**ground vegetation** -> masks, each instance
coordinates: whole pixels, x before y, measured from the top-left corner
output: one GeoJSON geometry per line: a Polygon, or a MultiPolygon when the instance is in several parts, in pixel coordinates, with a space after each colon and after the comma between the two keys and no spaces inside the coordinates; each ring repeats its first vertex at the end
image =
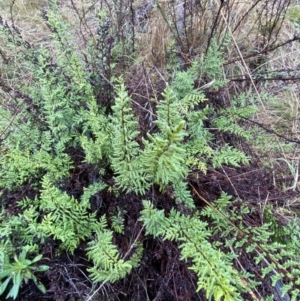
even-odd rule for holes
{"type": "Polygon", "coordinates": [[[223,1],[193,0],[159,1],[106,0],[34,1],[4,0],[0,5],[0,225],[0,295],[10,300],[165,300],[300,300],[298,167],[299,157],[299,77],[300,3],[291,0],[223,1]]]}

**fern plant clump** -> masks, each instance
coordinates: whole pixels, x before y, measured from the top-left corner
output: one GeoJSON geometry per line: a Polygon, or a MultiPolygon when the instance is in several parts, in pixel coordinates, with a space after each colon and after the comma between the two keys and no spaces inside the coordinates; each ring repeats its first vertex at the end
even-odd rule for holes
{"type": "MultiPolygon", "coordinates": [[[[150,299],[150,287],[159,295],[163,287],[172,287],[171,280],[178,284],[181,280],[175,277],[176,269],[186,276],[186,282],[194,286],[190,296],[217,301],[244,300],[244,296],[255,295],[264,281],[276,287],[281,283],[280,294],[297,301],[299,282],[297,231],[299,226],[296,222],[280,227],[283,234],[278,237],[272,232],[279,224],[269,208],[260,227],[249,227],[247,220],[252,213],[246,199],[241,201],[237,192],[234,198],[220,191],[214,194],[215,199],[206,200],[203,181],[213,174],[224,174],[231,181],[225,169],[232,170],[251,165],[251,156],[242,150],[239,143],[251,144],[251,131],[242,126],[256,111],[256,98],[248,93],[242,93],[228,100],[226,105],[215,104],[212,94],[226,87],[227,81],[223,73],[224,50],[213,37],[205,54],[193,60],[186,70],[166,70],[163,87],[153,93],[144,106],[134,99],[138,93],[130,93],[127,74],[121,68],[120,58],[113,55],[124,44],[124,40],[114,40],[105,20],[107,14],[99,9],[95,18],[98,28],[86,34],[87,25],[72,0],[73,8],[80,20],[79,37],[74,38],[74,30],[67,20],[67,16],[61,13],[59,1],[52,1],[42,18],[49,31],[50,44],[34,45],[26,41],[13,23],[0,21],[0,37],[7,45],[0,54],[3,58],[10,49],[14,49],[9,66],[2,67],[7,74],[6,85],[11,86],[11,93],[5,93],[1,77],[0,134],[1,141],[0,172],[1,206],[0,219],[0,295],[4,294],[15,299],[22,291],[22,283],[31,279],[42,292],[53,297],[54,286],[50,280],[61,265],[81,279],[88,279],[84,293],[87,300],[92,300],[107,283],[116,287],[130,283],[144,289],[143,297],[150,299]],[[255,274],[241,266],[240,259],[245,253],[256,268],[255,274]],[[143,118],[143,109],[152,115],[151,126],[143,118]],[[165,279],[164,285],[158,283],[154,278],[165,279]],[[24,79],[24,73],[31,77],[27,83],[24,79]],[[167,241],[172,247],[162,249],[167,241]],[[19,71],[11,74],[12,66],[19,71]],[[65,261],[71,259],[75,261],[67,265],[65,261]],[[150,268],[145,265],[156,260],[150,268]],[[47,282],[41,284],[39,277],[47,282]]],[[[75,286],[69,273],[63,281],[75,286]]],[[[184,293],[174,286],[173,297],[184,293]]],[[[126,12],[119,10],[118,17],[126,12]]],[[[76,291],[74,298],[81,298],[76,291]]],[[[90,14],[91,8],[84,13],[90,14]]],[[[131,28],[134,32],[134,21],[131,28]]]]}

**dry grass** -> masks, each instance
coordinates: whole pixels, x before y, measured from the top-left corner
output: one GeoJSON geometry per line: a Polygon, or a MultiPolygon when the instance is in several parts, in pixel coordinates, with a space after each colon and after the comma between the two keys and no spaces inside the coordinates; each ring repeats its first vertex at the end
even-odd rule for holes
{"type": "Polygon", "coordinates": [[[20,29],[24,38],[32,43],[41,43],[45,37],[45,35],[49,34],[41,16],[41,11],[47,8],[46,1],[32,0],[16,0],[12,6],[12,1],[3,0],[5,1],[1,1],[0,7],[1,15],[4,20],[11,20],[12,15],[16,27],[20,29]]]}
{"type": "MultiPolygon", "coordinates": [[[[260,83],[260,90],[265,93],[269,93],[270,97],[266,98],[264,104],[267,111],[259,110],[256,116],[256,121],[262,124],[266,127],[287,138],[300,141],[299,122],[299,87],[297,77],[299,78],[299,67],[300,51],[296,41],[269,53],[260,64],[253,72],[260,73],[267,78],[275,78],[275,80],[270,80],[260,83]]],[[[274,169],[274,182],[278,186],[282,185],[282,189],[296,188],[298,184],[298,164],[300,157],[300,152],[299,143],[290,143],[279,137],[274,137],[277,142],[277,148],[270,148],[267,159],[271,162],[274,169]],[[282,184],[278,184],[279,179],[290,178],[282,184]],[[294,169],[295,173],[291,170],[294,169]],[[295,177],[296,179],[290,180],[295,177]]],[[[293,39],[294,35],[299,33],[299,27],[287,17],[275,42],[280,44],[289,39],[293,39]]],[[[294,9],[292,5],[289,9],[294,9]]]]}

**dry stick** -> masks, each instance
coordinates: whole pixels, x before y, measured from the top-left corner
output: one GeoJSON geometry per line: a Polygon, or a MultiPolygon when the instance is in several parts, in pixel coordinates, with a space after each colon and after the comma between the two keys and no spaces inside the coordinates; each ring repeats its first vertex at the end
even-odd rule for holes
{"type": "MultiPolygon", "coordinates": [[[[173,269],[174,271],[175,262],[173,262],[173,264],[169,270],[167,267],[167,272],[165,276],[163,277],[162,284],[161,284],[155,297],[153,300],[153,301],[157,301],[161,300],[162,290],[164,286],[167,286],[170,281],[170,280],[173,275],[173,283],[174,281],[174,276],[173,269]]],[[[175,289],[176,300],[178,300],[177,293],[175,289]]]]}
{"type": "Polygon", "coordinates": [[[20,107],[12,118],[9,123],[6,127],[1,133],[0,136],[0,141],[1,143],[1,139],[2,137],[13,123],[13,122],[16,117],[22,110],[20,107]]]}
{"type": "MultiPolygon", "coordinates": [[[[251,289],[249,292],[249,293],[253,299],[253,300],[257,301],[262,300],[262,297],[256,288],[254,286],[254,289],[259,297],[259,299],[251,289]]],[[[237,259],[239,258],[235,258],[235,259],[237,263],[244,272],[246,272],[245,268],[243,266],[239,260],[237,259]]],[[[246,280],[242,279],[241,282],[247,285],[248,285],[248,282],[246,280]]],[[[232,247],[230,247],[231,252],[235,255],[236,255],[232,247]]]]}
{"type": "Polygon", "coordinates": [[[222,165],[221,166],[221,167],[224,173],[230,184],[234,190],[234,191],[239,199],[240,197],[236,189],[228,175],[222,165]]]}
{"type": "Polygon", "coordinates": [[[109,280],[110,276],[99,286],[100,287],[96,290],[95,291],[91,296],[90,295],[86,301],[88,301],[92,300],[92,299],[99,291],[109,280]]]}
{"type": "MultiPolygon", "coordinates": [[[[273,47],[268,49],[268,48],[263,50],[258,53],[246,55],[244,58],[248,59],[254,57],[258,56],[259,55],[265,54],[272,51],[276,50],[276,49],[284,46],[295,41],[299,41],[300,40],[300,36],[294,36],[293,38],[288,40],[283,43],[276,45],[273,47]]],[[[224,63],[224,65],[227,65],[235,62],[240,60],[237,58],[235,58],[231,60],[224,63]]]]}
{"type": "Polygon", "coordinates": [[[261,0],[257,0],[247,11],[238,22],[233,30],[234,33],[240,25],[241,23],[257,5],[261,0]]]}
{"type": "Polygon", "coordinates": [[[237,51],[242,62],[245,68],[253,86],[255,91],[257,95],[259,100],[260,100],[262,107],[265,113],[266,113],[266,109],[261,98],[259,93],[254,82],[250,71],[246,63],[240,50],[234,37],[231,29],[227,21],[225,16],[224,15],[222,10],[221,9],[221,14],[227,27],[228,27],[228,32],[229,32],[231,36],[237,51]]]}
{"type": "Polygon", "coordinates": [[[130,252],[133,248],[141,234],[145,227],[145,225],[143,225],[139,232],[134,241],[131,245],[127,252],[126,253],[123,257],[123,259],[127,259],[126,258],[129,254],[130,252]]]}
{"type": "MultiPolygon", "coordinates": [[[[275,135],[278,137],[283,139],[288,142],[300,144],[300,140],[296,139],[291,139],[283,135],[282,135],[275,131],[271,129],[267,128],[262,124],[247,118],[240,116],[241,118],[250,122],[256,125],[265,130],[265,131],[275,135]]],[[[282,153],[284,153],[283,150],[282,153]]]]}
{"type": "Polygon", "coordinates": [[[84,35],[82,31],[82,26],[84,26],[93,38],[94,44],[95,42],[95,40],[94,35],[91,30],[89,26],[87,25],[86,18],[85,18],[87,13],[85,11],[83,5],[82,7],[82,11],[83,15],[81,16],[79,11],[74,2],[74,0],[71,0],[71,4],[79,19],[80,23],[79,25],[80,33],[84,41],[87,43],[87,40],[84,35]]]}
{"type": "Polygon", "coordinates": [[[64,271],[65,269],[66,276],[69,276],[67,277],[69,278],[65,279],[75,290],[79,297],[81,295],[77,287],[73,281],[72,278],[69,273],[67,268],[64,266],[64,271]]]}

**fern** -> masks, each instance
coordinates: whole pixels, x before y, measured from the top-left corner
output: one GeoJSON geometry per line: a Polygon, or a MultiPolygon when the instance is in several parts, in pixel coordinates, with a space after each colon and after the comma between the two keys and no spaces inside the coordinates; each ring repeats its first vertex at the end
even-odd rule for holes
{"type": "Polygon", "coordinates": [[[45,214],[39,228],[45,234],[61,241],[61,248],[65,249],[73,253],[78,246],[80,241],[92,235],[92,232],[98,228],[97,220],[94,213],[92,214],[88,213],[89,206],[89,202],[82,202],[80,203],[65,193],[60,192],[57,188],[53,187],[51,183],[46,176],[43,181],[43,188],[41,191],[41,196],[39,202],[39,208],[45,214]]]}
{"type": "Polygon", "coordinates": [[[162,94],[164,98],[160,102],[157,106],[157,114],[158,118],[155,122],[161,131],[165,131],[166,127],[170,128],[171,129],[176,126],[183,120],[182,115],[181,113],[180,115],[180,102],[178,102],[173,91],[168,84],[163,94],[162,94]]]}
{"type": "Polygon", "coordinates": [[[185,260],[191,259],[192,263],[190,268],[198,275],[197,290],[205,289],[207,299],[213,298],[216,300],[242,300],[238,294],[237,287],[241,288],[241,283],[237,271],[231,268],[230,256],[223,254],[220,250],[214,249],[208,240],[211,235],[206,223],[200,221],[197,216],[191,217],[187,217],[172,209],[168,217],[165,217],[163,210],[154,209],[150,202],[144,201],[144,209],[141,213],[141,219],[146,227],[146,234],[150,234],[154,236],[161,236],[165,239],[178,241],[180,243],[179,247],[181,251],[182,259],[185,260]]]}
{"type": "Polygon", "coordinates": [[[217,43],[215,39],[213,39],[206,53],[202,58],[201,63],[200,61],[198,66],[199,66],[201,77],[204,78],[209,81],[212,81],[212,85],[211,88],[217,89],[225,85],[227,81],[224,78],[222,67],[224,61],[222,53],[219,51],[217,43]]]}
{"type": "MultiPolygon", "coordinates": [[[[261,277],[265,278],[270,275],[274,288],[278,282],[283,280],[289,285],[284,285],[282,289],[279,289],[282,296],[289,292],[292,296],[292,300],[296,300],[299,296],[299,280],[300,270],[298,266],[299,258],[298,253],[296,250],[299,246],[299,226],[294,223],[284,227],[284,241],[289,236],[288,243],[280,243],[274,240],[274,233],[271,229],[270,224],[266,223],[259,227],[248,228],[243,222],[243,215],[250,212],[245,203],[241,207],[241,211],[237,212],[234,210],[228,211],[225,207],[232,206],[233,202],[224,192],[219,200],[215,201],[214,207],[223,214],[221,215],[212,207],[206,207],[200,214],[211,219],[215,234],[226,239],[226,246],[234,249],[237,255],[243,250],[251,256],[256,264],[261,266],[261,277]]],[[[254,286],[260,284],[249,281],[254,286]]]]}
{"type": "Polygon", "coordinates": [[[117,207],[117,210],[116,214],[112,215],[111,214],[110,220],[111,218],[111,226],[113,230],[117,233],[122,234],[124,234],[124,224],[125,220],[124,217],[125,211],[121,209],[119,208],[121,207],[117,207]]]}
{"type": "MultiPolygon", "coordinates": [[[[89,50],[82,51],[70,36],[71,29],[59,12],[57,1],[51,1],[50,10],[45,17],[51,33],[51,47],[32,46],[28,48],[20,36],[12,33],[9,26],[0,26],[3,38],[18,53],[13,57],[16,62],[16,70],[27,70],[32,80],[28,86],[20,78],[14,78],[11,82],[18,97],[13,104],[0,106],[0,133],[8,133],[1,143],[0,180],[4,207],[8,194],[24,188],[31,191],[31,197],[24,198],[18,203],[21,213],[13,215],[3,208],[0,217],[0,263],[9,262],[15,253],[20,254],[25,247],[33,254],[38,252],[48,238],[55,239],[60,248],[73,254],[80,244],[87,246],[86,253],[92,267],[88,269],[93,282],[114,282],[125,277],[139,266],[143,251],[142,244],[135,243],[127,250],[119,250],[114,238],[127,234],[124,200],[137,194],[143,197],[156,193],[154,186],[160,187],[160,193],[168,190],[172,196],[170,205],[190,214],[186,215],[172,208],[166,214],[145,201],[140,220],[144,223],[146,234],[178,242],[182,260],[186,261],[198,278],[197,289],[205,291],[207,299],[222,300],[241,300],[240,294],[248,289],[242,286],[243,279],[252,279],[249,275],[240,274],[232,267],[235,256],[224,252],[230,248],[237,250],[245,249],[259,265],[263,265],[267,257],[266,251],[254,254],[260,243],[275,259],[261,270],[261,276],[272,277],[275,285],[278,280],[284,281],[283,292],[290,289],[287,279],[293,280],[299,276],[299,269],[295,268],[297,260],[295,256],[288,260],[292,250],[296,253],[298,247],[296,235],[285,250],[284,244],[272,242],[271,223],[252,230],[242,227],[246,237],[241,237],[234,224],[243,225],[243,221],[234,210],[229,209],[229,198],[224,196],[216,203],[225,216],[204,209],[202,214],[195,209],[194,199],[190,191],[189,179],[200,170],[205,173],[210,167],[217,168],[224,164],[236,166],[250,162],[246,155],[230,145],[215,144],[215,132],[229,132],[246,139],[251,136],[239,124],[243,119],[251,117],[255,107],[247,105],[247,94],[234,100],[229,108],[213,109],[202,91],[196,88],[203,81],[213,82],[212,88],[217,89],[225,84],[222,71],[223,57],[214,39],[205,56],[183,72],[177,72],[156,102],[154,127],[143,135],[123,80],[111,81],[113,75],[107,80],[111,90],[114,85],[114,102],[103,88],[102,71],[110,70],[111,66],[105,60],[104,52],[98,55],[93,46],[101,40],[94,36],[87,42],[89,50]],[[105,215],[98,219],[99,211],[92,212],[90,202],[95,198],[103,210],[110,206],[105,193],[100,193],[108,187],[108,192],[117,204],[107,223],[105,215]],[[100,92],[109,98],[101,101],[97,98],[100,92]],[[220,239],[213,244],[210,239],[216,234],[220,239]],[[248,244],[252,235],[257,237],[252,244],[248,244]],[[283,272],[293,268],[289,275],[283,272]],[[227,223],[227,219],[232,220],[235,224],[227,223]],[[204,218],[211,222],[203,222],[204,218]]],[[[249,288],[255,284],[250,280],[249,288]]]]}
{"type": "Polygon", "coordinates": [[[240,126],[237,121],[243,121],[247,119],[251,118],[256,111],[256,106],[255,108],[253,97],[250,95],[241,93],[231,101],[231,106],[227,108],[219,110],[216,114],[216,118],[214,118],[213,123],[220,131],[224,132],[228,132],[233,134],[244,138],[248,140],[251,139],[251,134],[240,126]]]}
{"type": "Polygon", "coordinates": [[[192,207],[192,202],[184,183],[190,168],[198,168],[206,173],[208,160],[211,160],[214,167],[218,167],[222,164],[230,164],[235,166],[248,163],[248,158],[240,151],[228,146],[219,150],[213,150],[210,144],[212,136],[204,126],[204,123],[211,111],[207,105],[203,110],[195,110],[196,105],[205,101],[204,95],[193,87],[193,72],[179,72],[179,77],[174,82],[174,91],[168,84],[156,109],[157,120],[154,120],[159,132],[155,134],[148,133],[146,137],[142,139],[142,147],[136,141],[138,135],[136,119],[132,112],[131,103],[122,80],[116,88],[117,95],[113,108],[111,138],[113,153],[111,157],[112,166],[117,174],[116,179],[117,184],[127,191],[133,191],[142,195],[153,184],[158,184],[163,191],[168,185],[173,187],[177,201],[192,207]],[[190,86],[180,89],[178,83],[179,79],[190,86]]]}
{"type": "Polygon", "coordinates": [[[236,166],[236,167],[240,166],[240,163],[244,164],[244,165],[249,163],[249,158],[242,152],[227,145],[226,146],[219,150],[214,153],[214,156],[212,160],[213,167],[216,168],[220,167],[223,164],[236,166]]]}
{"type": "Polygon", "coordinates": [[[147,180],[140,168],[138,156],[140,152],[139,144],[135,140],[139,133],[137,130],[137,121],[133,115],[131,107],[131,101],[126,92],[124,84],[122,82],[117,86],[116,91],[118,95],[115,100],[115,104],[112,108],[114,113],[111,118],[112,126],[112,133],[111,138],[113,150],[111,158],[111,163],[117,175],[116,178],[117,183],[124,189],[128,191],[132,190],[143,194],[148,186],[147,180]]]}
{"type": "Polygon", "coordinates": [[[142,247],[139,245],[135,254],[132,255],[130,259],[126,261],[120,257],[119,251],[116,246],[112,243],[113,235],[112,231],[107,230],[107,223],[106,219],[103,215],[99,223],[99,227],[96,231],[96,239],[89,243],[87,250],[87,254],[89,258],[93,260],[94,266],[88,269],[91,275],[91,277],[95,282],[108,281],[112,283],[120,279],[125,277],[134,268],[138,266],[142,253],[142,247]]]}
{"type": "Polygon", "coordinates": [[[108,118],[105,115],[102,108],[99,107],[93,96],[90,100],[88,110],[83,113],[85,123],[83,127],[84,132],[80,139],[81,141],[81,146],[84,150],[86,155],[85,157],[85,161],[96,165],[105,165],[107,162],[109,154],[110,156],[111,145],[110,138],[112,129],[110,129],[108,118]]]}
{"type": "Polygon", "coordinates": [[[84,191],[82,195],[81,196],[81,202],[87,206],[87,207],[90,205],[88,205],[91,198],[91,197],[96,195],[107,187],[107,185],[101,182],[94,182],[87,187],[85,188],[84,186],[83,191],[84,191]]]}
{"type": "Polygon", "coordinates": [[[60,156],[56,156],[55,158],[43,150],[33,152],[21,150],[21,149],[16,148],[10,150],[7,154],[0,159],[0,164],[5,172],[0,172],[0,186],[11,189],[14,187],[18,187],[27,181],[33,183],[35,178],[38,178],[47,173],[50,178],[54,180],[58,180],[68,175],[71,167],[71,160],[67,154],[61,154],[60,156]]]}
{"type": "Polygon", "coordinates": [[[5,214],[5,210],[2,210],[2,215],[0,221],[0,236],[1,240],[5,245],[6,254],[11,255],[19,249],[17,248],[22,248],[24,246],[31,247],[32,252],[37,250],[37,243],[41,243],[45,240],[45,236],[37,227],[38,213],[33,209],[26,209],[22,214],[16,215],[5,214]]]}
{"type": "Polygon", "coordinates": [[[182,131],[185,122],[181,122],[176,128],[175,126],[174,132],[167,129],[167,138],[164,139],[160,134],[153,136],[148,134],[149,141],[143,140],[145,148],[141,156],[141,164],[146,173],[150,175],[154,182],[164,187],[170,183],[176,182],[183,178],[186,174],[187,170],[183,163],[184,161],[184,148],[181,147],[180,143],[185,135],[182,131]]]}

